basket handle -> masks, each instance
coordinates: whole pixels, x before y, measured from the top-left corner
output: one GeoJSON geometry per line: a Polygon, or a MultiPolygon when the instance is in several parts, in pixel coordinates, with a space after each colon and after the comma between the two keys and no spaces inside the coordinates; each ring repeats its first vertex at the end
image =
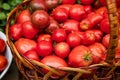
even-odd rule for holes
{"type": "Polygon", "coordinates": [[[118,25],[119,27],[118,19],[118,15],[117,11],[116,2],[115,0],[106,0],[108,12],[109,17],[110,29],[110,40],[109,47],[107,52],[107,56],[105,61],[109,63],[109,64],[113,64],[113,61],[115,57],[116,51],[116,49],[118,45],[118,27],[119,29],[118,25]]]}

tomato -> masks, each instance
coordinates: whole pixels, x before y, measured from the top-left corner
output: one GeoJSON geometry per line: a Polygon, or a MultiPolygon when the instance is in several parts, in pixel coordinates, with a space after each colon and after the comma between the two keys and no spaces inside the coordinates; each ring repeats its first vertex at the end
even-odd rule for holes
{"type": "Polygon", "coordinates": [[[100,42],[102,40],[103,36],[103,32],[100,30],[95,29],[97,30],[92,30],[95,36],[95,40],[96,42],[100,42]]]}
{"type": "Polygon", "coordinates": [[[95,1],[93,0],[80,0],[81,4],[86,5],[90,5],[95,1]]]}
{"type": "Polygon", "coordinates": [[[97,64],[101,62],[102,58],[103,51],[101,49],[98,45],[93,44],[89,46],[89,48],[91,51],[93,55],[93,64],[97,64]]]}
{"type": "Polygon", "coordinates": [[[40,34],[37,39],[38,42],[43,41],[47,41],[52,43],[52,38],[50,34],[40,34]]]}
{"type": "Polygon", "coordinates": [[[68,11],[66,9],[62,8],[55,8],[52,13],[52,15],[56,21],[60,22],[58,23],[65,22],[68,18],[68,11]]]}
{"type": "Polygon", "coordinates": [[[56,7],[57,8],[63,8],[67,10],[67,12],[69,12],[71,7],[72,7],[72,4],[63,4],[56,7]]]}
{"type": "Polygon", "coordinates": [[[12,39],[13,40],[17,40],[22,37],[22,28],[21,24],[15,23],[17,24],[12,25],[9,30],[11,40],[12,39]]]}
{"type": "Polygon", "coordinates": [[[50,22],[49,26],[45,29],[46,33],[52,34],[54,30],[58,29],[60,25],[59,24],[53,17],[50,17],[50,22]]]}
{"type": "Polygon", "coordinates": [[[58,42],[62,42],[66,40],[67,35],[64,29],[56,29],[52,34],[52,40],[58,42]]]}
{"type": "Polygon", "coordinates": [[[93,44],[95,41],[95,35],[93,31],[89,30],[85,31],[84,35],[83,33],[82,44],[87,46],[93,44]]]}
{"type": "Polygon", "coordinates": [[[4,54],[2,53],[5,52],[6,46],[6,44],[4,40],[0,38],[0,54],[4,54]]]}
{"type": "Polygon", "coordinates": [[[26,58],[33,60],[41,61],[40,60],[39,56],[36,50],[30,50],[26,52],[23,54],[26,58]]]}
{"type": "Polygon", "coordinates": [[[64,42],[59,42],[61,43],[57,43],[54,47],[54,51],[56,55],[62,58],[65,58],[69,55],[70,51],[70,45],[69,47],[68,43],[64,42]]]}
{"type": "Polygon", "coordinates": [[[5,56],[1,55],[0,56],[0,72],[3,71],[6,67],[8,63],[8,62],[5,56]]]}
{"type": "Polygon", "coordinates": [[[81,39],[77,33],[70,33],[67,37],[66,42],[67,40],[67,43],[71,46],[69,47],[73,47],[72,48],[77,46],[81,44],[81,39]]]}
{"type": "Polygon", "coordinates": [[[70,19],[68,20],[67,21],[63,23],[64,24],[59,27],[63,28],[67,33],[69,33],[73,31],[80,31],[79,26],[79,22],[75,20],[70,19]]]}
{"type": "Polygon", "coordinates": [[[59,0],[44,0],[46,5],[49,10],[51,10],[56,7],[59,3],[59,0]]]}
{"type": "Polygon", "coordinates": [[[24,10],[23,9],[19,15],[18,15],[17,19],[17,23],[22,23],[28,21],[32,20],[31,19],[30,15],[31,17],[31,15],[29,10],[27,9],[24,10]]]}
{"type": "Polygon", "coordinates": [[[105,33],[110,33],[110,27],[108,18],[106,18],[102,20],[100,24],[100,30],[104,32],[105,33]]]}
{"type": "Polygon", "coordinates": [[[74,3],[78,0],[62,0],[62,4],[76,4],[74,3]]]}
{"type": "MultiPolygon", "coordinates": [[[[42,59],[41,62],[46,65],[49,66],[57,68],[60,67],[67,67],[69,65],[64,61],[65,60],[57,56],[51,55],[49,56],[47,56],[42,59]]],[[[54,73],[52,76],[53,77],[57,77],[55,78],[60,77],[58,75],[54,73]]],[[[67,73],[63,71],[61,71],[59,70],[60,73],[64,75],[67,73]]],[[[50,71],[49,70],[44,69],[42,70],[46,73],[50,71]]]]}
{"type": "Polygon", "coordinates": [[[17,40],[14,44],[16,48],[20,54],[24,54],[26,52],[30,50],[38,48],[37,47],[37,43],[33,40],[25,38],[21,38],[17,40]]]}
{"type": "Polygon", "coordinates": [[[38,33],[38,29],[36,29],[34,25],[33,25],[31,21],[27,21],[23,23],[22,26],[22,33],[24,37],[29,38],[34,38],[34,36],[38,33]]]}
{"type": "Polygon", "coordinates": [[[51,43],[47,41],[40,41],[39,43],[38,41],[37,48],[37,49],[39,56],[44,57],[50,55],[52,52],[52,43],[51,43]]]}
{"type": "Polygon", "coordinates": [[[110,34],[106,34],[103,38],[102,41],[102,43],[107,49],[109,45],[110,34]]]}
{"type": "Polygon", "coordinates": [[[74,67],[86,67],[90,65],[91,64],[93,60],[91,51],[88,49],[89,48],[83,45],[80,45],[78,46],[73,49],[72,50],[69,55],[68,58],[70,65],[74,67]]]}
{"type": "Polygon", "coordinates": [[[45,10],[47,10],[47,7],[44,0],[32,0],[30,3],[30,7],[31,7],[33,11],[40,9],[45,10]]]}
{"type": "Polygon", "coordinates": [[[87,14],[91,13],[93,10],[92,11],[92,6],[90,5],[85,5],[87,6],[83,6],[87,14]]]}
{"type": "Polygon", "coordinates": [[[77,4],[73,5],[70,9],[69,14],[70,18],[75,20],[79,21],[86,17],[86,13],[84,7],[83,6],[79,4],[77,4]]]}
{"type": "Polygon", "coordinates": [[[34,24],[36,28],[41,29],[46,28],[49,24],[50,23],[49,19],[50,21],[48,13],[46,11],[42,10],[36,10],[32,13],[31,18],[31,20],[33,24],[33,26],[34,24]]]}

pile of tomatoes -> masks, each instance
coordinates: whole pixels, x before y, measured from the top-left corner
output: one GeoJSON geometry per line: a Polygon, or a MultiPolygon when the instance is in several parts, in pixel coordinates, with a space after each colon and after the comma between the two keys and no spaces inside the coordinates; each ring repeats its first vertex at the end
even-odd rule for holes
{"type": "Polygon", "coordinates": [[[0,38],[0,73],[5,69],[8,63],[7,59],[4,55],[6,54],[4,54],[6,50],[6,44],[4,40],[0,38]]]}
{"type": "MultiPolygon", "coordinates": [[[[97,64],[104,60],[106,55],[106,51],[109,45],[110,31],[110,29],[108,17],[108,12],[106,6],[101,6],[96,8],[94,4],[96,0],[79,0],[82,2],[77,4],[76,0],[62,0],[62,2],[60,5],[59,0],[32,0],[29,5],[30,9],[29,8],[22,10],[19,14],[16,19],[16,23],[10,26],[9,32],[11,40],[13,40],[15,46],[20,54],[24,55],[26,58],[36,60],[44,64],[54,67],[83,67],[87,67],[93,64],[97,64]],[[51,2],[52,3],[56,2],[56,4],[52,5],[48,4],[51,2]]],[[[116,58],[120,58],[120,37],[118,45],[119,44],[116,52],[116,58]]],[[[101,1],[103,0],[98,0],[101,1]]]]}

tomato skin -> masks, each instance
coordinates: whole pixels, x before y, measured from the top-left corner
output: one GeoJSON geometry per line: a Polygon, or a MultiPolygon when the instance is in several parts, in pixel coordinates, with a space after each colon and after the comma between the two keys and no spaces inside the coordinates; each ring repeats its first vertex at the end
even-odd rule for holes
{"type": "MultiPolygon", "coordinates": [[[[68,64],[64,61],[65,60],[57,56],[53,55],[50,55],[45,57],[41,60],[41,64],[42,63],[49,66],[57,68],[60,67],[68,67],[68,64]]],[[[56,77],[54,78],[60,77],[56,74],[53,74],[52,77],[56,77]]],[[[50,72],[48,70],[44,69],[43,70],[45,73],[50,72]]],[[[63,71],[58,71],[63,74],[63,75],[67,73],[63,71]]]]}
{"type": "Polygon", "coordinates": [[[52,34],[52,40],[58,42],[62,42],[66,40],[67,35],[64,29],[56,29],[52,34]]]}
{"type": "Polygon", "coordinates": [[[94,32],[95,36],[95,40],[96,42],[100,42],[101,41],[103,36],[103,32],[100,30],[96,30],[98,29],[94,30],[91,30],[94,32]]]}
{"type": "Polygon", "coordinates": [[[72,46],[72,48],[77,46],[81,44],[81,39],[78,34],[74,33],[70,33],[70,35],[69,33],[66,40],[67,42],[70,46],[71,48],[72,46]]]}
{"type": "Polygon", "coordinates": [[[103,38],[102,41],[102,43],[107,49],[109,45],[110,34],[106,34],[103,38]]]}
{"type": "Polygon", "coordinates": [[[73,31],[80,31],[79,26],[79,22],[75,20],[71,19],[69,20],[68,20],[65,22],[64,22],[62,26],[59,27],[63,28],[66,32],[67,33],[71,33],[73,31]]]}
{"type": "Polygon", "coordinates": [[[23,23],[22,26],[22,33],[24,37],[29,38],[35,38],[33,37],[37,34],[39,30],[35,28],[35,27],[32,23],[31,21],[27,21],[23,23]]]}
{"type": "Polygon", "coordinates": [[[23,10],[22,11],[17,18],[17,23],[23,23],[27,21],[31,21],[31,19],[30,15],[31,15],[29,10],[27,9],[23,10]]]}
{"type": "Polygon", "coordinates": [[[45,28],[49,25],[50,21],[49,16],[47,12],[43,10],[37,10],[33,12],[31,16],[31,20],[33,24],[36,28],[41,29],[45,28]]]}
{"type": "Polygon", "coordinates": [[[37,42],[46,41],[47,41],[52,43],[52,38],[50,34],[40,34],[37,39],[37,42]]]}
{"type": "Polygon", "coordinates": [[[25,38],[21,38],[17,40],[14,44],[16,48],[20,54],[24,54],[26,52],[30,50],[38,48],[37,47],[37,43],[33,40],[25,38]]]}
{"type": "Polygon", "coordinates": [[[70,51],[70,45],[69,47],[68,43],[64,42],[61,42],[57,43],[54,47],[54,51],[56,55],[62,58],[65,58],[69,55],[70,51]]]}
{"type": "Polygon", "coordinates": [[[81,4],[86,5],[90,5],[95,1],[93,0],[80,0],[81,2],[81,4]]]}
{"type": "Polygon", "coordinates": [[[26,52],[23,54],[26,58],[33,60],[40,61],[39,55],[38,54],[36,50],[30,50],[26,52]]]}
{"type": "Polygon", "coordinates": [[[66,9],[62,8],[55,8],[52,13],[52,15],[54,18],[56,20],[60,23],[65,22],[68,18],[68,11],[66,9]]]}
{"type": "Polygon", "coordinates": [[[62,0],[62,4],[75,4],[76,0],[62,0]]]}
{"type": "Polygon", "coordinates": [[[86,13],[84,7],[82,5],[77,4],[73,5],[70,9],[69,14],[70,18],[75,20],[79,21],[86,17],[86,13]]]}
{"type": "Polygon", "coordinates": [[[87,14],[91,13],[93,10],[92,11],[92,6],[90,5],[85,5],[87,6],[83,6],[87,14]]]}
{"type": "Polygon", "coordinates": [[[6,67],[7,66],[8,62],[5,56],[1,55],[0,56],[0,72],[2,72],[6,67]]]}
{"type": "Polygon", "coordinates": [[[109,32],[110,34],[110,27],[108,18],[106,18],[102,20],[100,24],[100,28],[102,32],[103,30],[103,32],[108,34],[109,32]]]}
{"type": "Polygon", "coordinates": [[[0,38],[0,54],[4,54],[6,48],[6,44],[4,40],[0,38]]]}
{"type": "Polygon", "coordinates": [[[69,62],[71,66],[76,67],[85,67],[89,66],[92,62],[92,60],[93,60],[91,51],[88,49],[89,48],[83,45],[81,45],[76,47],[75,47],[71,52],[68,57],[69,62]]]}
{"type": "Polygon", "coordinates": [[[37,49],[39,56],[44,57],[50,55],[52,52],[52,44],[50,42],[46,41],[41,41],[37,43],[37,49]]]}
{"type": "Polygon", "coordinates": [[[9,31],[10,35],[10,38],[13,40],[17,40],[22,37],[22,28],[21,24],[17,23],[11,26],[9,31]]]}

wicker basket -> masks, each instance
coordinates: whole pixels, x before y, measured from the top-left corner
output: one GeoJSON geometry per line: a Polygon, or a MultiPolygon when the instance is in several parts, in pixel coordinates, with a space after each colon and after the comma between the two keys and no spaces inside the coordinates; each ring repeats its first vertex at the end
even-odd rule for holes
{"type": "Polygon", "coordinates": [[[109,14],[109,18],[111,30],[110,35],[110,45],[108,49],[108,52],[106,60],[103,63],[99,64],[91,65],[88,67],[80,68],[64,67],[54,68],[46,65],[37,61],[33,60],[29,60],[19,53],[16,48],[13,42],[10,38],[9,33],[9,28],[11,25],[11,23],[12,19],[16,19],[16,17],[20,11],[24,8],[27,8],[27,4],[28,6],[30,2],[30,0],[25,0],[25,1],[12,10],[8,16],[7,20],[6,31],[7,41],[13,53],[13,55],[19,70],[23,77],[22,79],[22,76],[20,80],[54,80],[50,76],[54,73],[60,76],[59,79],[55,79],[58,80],[81,80],[80,77],[83,73],[86,74],[86,73],[91,75],[89,79],[86,80],[115,80],[120,80],[119,78],[120,74],[118,70],[119,68],[120,61],[119,61],[115,64],[114,65],[113,60],[115,57],[115,53],[118,41],[118,25],[117,10],[115,2],[115,0],[106,0],[107,2],[107,6],[109,14]],[[42,72],[42,68],[49,69],[47,70],[51,71],[46,74],[42,72]],[[68,73],[66,75],[60,74],[58,70],[62,70],[66,72],[68,73]],[[101,74],[104,73],[103,76],[106,78],[99,78],[100,74],[101,74]],[[92,68],[95,70],[94,73],[93,73],[89,70],[92,68]],[[117,77],[114,77],[115,76],[117,77]]]}

